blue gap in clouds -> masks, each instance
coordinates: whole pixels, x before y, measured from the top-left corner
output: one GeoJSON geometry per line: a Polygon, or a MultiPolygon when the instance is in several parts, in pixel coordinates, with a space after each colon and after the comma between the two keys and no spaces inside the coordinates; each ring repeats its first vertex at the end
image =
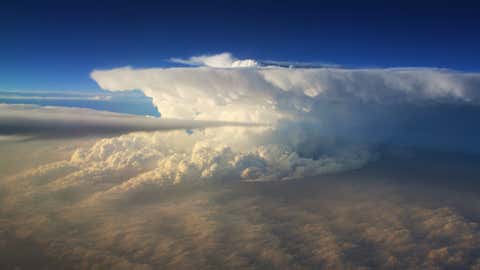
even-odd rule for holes
{"type": "Polygon", "coordinates": [[[85,91],[81,92],[63,91],[57,91],[53,92],[45,91],[0,91],[0,103],[15,104],[34,104],[44,106],[53,106],[70,107],[87,108],[97,110],[139,115],[146,115],[158,117],[161,115],[153,104],[151,98],[145,96],[141,91],[136,90],[134,91],[117,92],[99,91],[85,91]]]}

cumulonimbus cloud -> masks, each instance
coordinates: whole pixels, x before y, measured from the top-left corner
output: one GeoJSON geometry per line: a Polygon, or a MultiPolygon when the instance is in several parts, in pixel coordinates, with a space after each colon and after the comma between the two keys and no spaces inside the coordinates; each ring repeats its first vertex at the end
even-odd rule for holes
{"type": "Polygon", "coordinates": [[[257,66],[224,68],[227,62],[241,61],[228,54],[193,58],[201,66],[184,68],[156,68],[144,69],[122,68],[92,72],[91,76],[102,88],[112,91],[139,89],[152,99],[163,117],[184,119],[184,121],[162,121],[158,119],[82,111],[57,111],[33,108],[28,112],[6,107],[13,112],[3,114],[2,134],[7,135],[18,133],[57,136],[69,133],[119,134],[134,131],[144,131],[197,128],[247,123],[269,123],[258,128],[238,127],[224,127],[213,130],[201,130],[193,134],[174,133],[151,136],[152,139],[131,135],[112,140],[100,140],[92,148],[79,149],[67,163],[82,161],[83,168],[96,168],[95,175],[108,175],[118,167],[130,171],[134,163],[138,171],[126,183],[111,190],[109,194],[142,187],[145,183],[168,184],[198,180],[269,180],[294,179],[358,168],[377,156],[372,150],[385,143],[412,144],[422,147],[459,147],[466,143],[474,150],[470,141],[476,133],[460,134],[461,127],[453,134],[442,120],[451,114],[451,108],[468,106],[476,108],[480,100],[478,90],[480,83],[480,74],[425,68],[367,69],[321,68],[290,68],[257,66]],[[436,113],[429,116],[423,108],[436,113]],[[147,160],[142,158],[155,149],[147,160]],[[210,64],[219,61],[224,64],[210,64]],[[114,165],[109,165],[113,158],[114,165]]]}
{"type": "MultiPolygon", "coordinates": [[[[12,169],[1,180],[0,210],[8,215],[0,223],[0,234],[12,228],[18,237],[38,239],[47,255],[78,263],[78,268],[155,269],[210,268],[216,264],[229,268],[248,269],[258,267],[315,269],[319,267],[344,269],[365,267],[414,269],[423,268],[479,268],[480,233],[471,213],[478,213],[478,196],[465,192],[452,194],[452,189],[435,191],[411,184],[423,179],[409,178],[409,172],[388,171],[388,175],[403,176],[398,184],[392,179],[384,180],[375,166],[359,174],[354,172],[338,177],[339,172],[357,169],[378,157],[376,146],[388,143],[414,143],[418,146],[450,146],[464,142],[471,149],[476,147],[480,131],[472,128],[480,113],[479,74],[427,68],[385,69],[293,68],[257,65],[234,67],[235,58],[230,55],[193,57],[189,60],[195,67],[142,69],[124,68],[92,72],[92,76],[102,88],[112,91],[139,89],[152,99],[163,117],[185,119],[171,124],[182,129],[213,122],[229,121],[270,124],[254,128],[242,126],[223,126],[216,129],[199,129],[190,134],[178,129],[167,132],[133,133],[91,141],[75,140],[76,145],[66,149],[56,159],[58,140],[47,141],[47,151],[31,151],[36,142],[27,142],[29,166],[14,162],[23,169],[12,169]],[[268,181],[301,179],[307,177],[315,181],[288,181],[283,183],[219,185],[213,183],[231,181],[268,181]]],[[[0,105],[0,123],[6,135],[32,124],[23,133],[60,134],[81,128],[97,133],[117,131],[164,130],[172,127],[157,119],[75,109],[0,105]]],[[[442,175],[434,181],[449,177],[442,175]]]]}
{"type": "Polygon", "coordinates": [[[198,66],[179,68],[154,68],[136,69],[129,67],[93,71],[90,76],[104,89],[112,91],[139,89],[151,98],[163,116],[188,119],[264,122],[274,124],[277,132],[272,133],[272,138],[287,137],[290,142],[296,145],[310,144],[310,148],[317,149],[316,143],[328,140],[343,140],[368,143],[372,141],[383,143],[393,141],[403,143],[424,143],[444,147],[457,147],[456,143],[471,140],[478,132],[471,128],[458,127],[461,138],[454,138],[445,123],[453,116],[466,117],[462,108],[469,108],[476,114],[480,99],[480,74],[433,68],[379,68],[357,69],[323,67],[317,68],[287,68],[279,66],[252,65],[247,67],[232,67],[233,61],[244,61],[225,54],[193,57],[187,61],[198,66]],[[424,128],[429,125],[435,126],[429,130],[424,128]]]}

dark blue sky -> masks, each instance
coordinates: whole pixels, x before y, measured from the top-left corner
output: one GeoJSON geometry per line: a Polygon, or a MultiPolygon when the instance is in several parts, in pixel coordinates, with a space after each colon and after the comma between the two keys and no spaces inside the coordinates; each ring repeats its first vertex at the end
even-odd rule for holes
{"type": "Polygon", "coordinates": [[[161,1],[18,1],[0,2],[0,90],[91,90],[99,88],[89,77],[90,70],[130,65],[140,67],[169,66],[168,58],[229,51],[239,58],[252,58],[264,60],[283,60],[313,62],[327,62],[353,67],[427,66],[449,68],[468,71],[480,71],[480,8],[472,1],[404,1],[394,4],[390,1],[212,1],[207,3],[176,1],[169,3],[161,1]]]}

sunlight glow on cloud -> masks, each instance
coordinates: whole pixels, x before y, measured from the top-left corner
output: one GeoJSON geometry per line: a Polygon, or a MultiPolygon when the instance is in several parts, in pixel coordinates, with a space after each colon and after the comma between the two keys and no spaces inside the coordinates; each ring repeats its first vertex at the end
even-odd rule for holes
{"type": "Polygon", "coordinates": [[[187,65],[198,66],[206,66],[216,68],[238,68],[255,67],[260,66],[258,62],[252,59],[248,59],[240,60],[233,57],[231,53],[226,52],[214,55],[208,55],[194,56],[187,59],[175,58],[169,59],[173,62],[187,65]]]}
{"type": "Polygon", "coordinates": [[[119,91],[139,89],[149,96],[164,116],[192,119],[229,120],[252,120],[265,121],[274,120],[284,116],[315,116],[315,104],[323,100],[388,104],[417,103],[443,103],[447,104],[460,103],[468,103],[477,104],[480,100],[480,94],[476,90],[480,84],[480,75],[475,73],[463,73],[446,70],[421,68],[369,69],[316,68],[302,69],[292,69],[277,67],[264,68],[234,69],[212,68],[206,65],[204,67],[186,68],[159,68],[135,69],[128,67],[106,70],[97,70],[92,72],[91,76],[104,90],[119,91]]]}
{"type": "MultiPolygon", "coordinates": [[[[261,144],[257,138],[262,137],[261,141],[272,141],[284,145],[291,145],[297,152],[299,145],[318,150],[318,144],[324,145],[326,141],[335,141],[342,140],[367,143],[388,141],[390,135],[400,136],[409,130],[402,128],[410,120],[422,117],[422,107],[431,107],[430,111],[439,111],[448,116],[447,107],[477,106],[480,101],[480,74],[458,72],[449,70],[429,68],[348,69],[344,68],[287,68],[276,66],[252,66],[248,68],[231,68],[235,58],[227,53],[216,55],[192,57],[190,61],[200,66],[181,68],[153,68],[137,69],[126,67],[107,70],[95,70],[90,75],[104,90],[117,91],[139,89],[152,99],[162,116],[185,119],[208,120],[239,121],[269,123],[274,126],[265,133],[254,135],[250,133],[248,139],[256,144],[261,144]]],[[[309,155],[318,156],[320,152],[309,155]]],[[[409,136],[402,136],[406,141],[409,136]]]]}
{"type": "MultiPolygon", "coordinates": [[[[218,55],[193,57],[186,60],[175,60],[195,67],[134,69],[129,67],[93,71],[91,77],[103,88],[110,91],[140,90],[152,99],[162,118],[129,115],[75,108],[0,104],[0,149],[11,155],[2,156],[0,178],[0,252],[12,243],[36,241],[45,257],[57,258],[75,269],[199,269],[215,268],[244,269],[262,268],[283,269],[316,269],[320,266],[335,269],[359,269],[375,267],[381,269],[478,269],[480,240],[478,217],[480,203],[477,194],[437,188],[435,184],[448,178],[420,158],[415,160],[418,149],[457,150],[466,145],[470,151],[480,151],[478,140],[480,129],[470,128],[480,115],[480,74],[428,68],[364,69],[324,68],[296,68],[276,66],[264,66],[253,60],[239,60],[227,53],[218,55]],[[434,170],[435,189],[417,184],[428,170],[434,170]],[[21,143],[11,142],[12,136],[36,136],[39,140],[26,140],[21,143]],[[407,163],[415,159],[413,167],[396,167],[400,163],[407,163]],[[108,138],[77,138],[86,135],[108,138]],[[59,138],[70,140],[43,140],[59,138]],[[388,178],[383,174],[386,166],[388,178]]],[[[457,167],[450,159],[437,166],[461,176],[464,167],[457,167]]]]}
{"type": "MultiPolygon", "coordinates": [[[[164,120],[150,118],[66,109],[59,110],[33,108],[24,112],[13,107],[3,107],[7,112],[13,110],[16,114],[2,113],[4,123],[24,123],[32,118],[38,118],[27,126],[39,133],[53,131],[58,135],[65,133],[79,134],[83,131],[104,135],[108,133],[122,134],[137,131],[201,128],[192,132],[183,131],[148,135],[131,134],[99,141],[89,148],[79,148],[64,164],[76,172],[81,179],[93,167],[96,177],[108,176],[115,172],[125,170],[130,177],[107,193],[110,194],[123,193],[131,189],[141,188],[144,184],[167,185],[190,181],[273,180],[296,179],[358,168],[377,157],[376,146],[388,142],[409,144],[410,133],[418,132],[410,125],[425,114],[420,110],[425,106],[438,112],[446,105],[476,106],[480,100],[480,94],[474,90],[480,86],[480,75],[475,73],[463,73],[446,70],[421,68],[369,69],[263,67],[251,64],[248,68],[231,68],[242,65],[229,53],[218,55],[193,57],[188,60],[199,67],[134,69],[129,67],[92,72],[91,76],[104,90],[117,91],[140,90],[153,100],[164,120]],[[231,126],[257,122],[261,126],[231,126]],[[216,129],[201,129],[209,126],[224,126],[216,129]],[[17,121],[18,113],[28,118],[17,121]],[[186,121],[167,120],[177,117],[186,121]]],[[[15,134],[11,130],[24,130],[23,135],[33,131],[24,131],[25,127],[3,125],[3,135],[15,134]]],[[[415,137],[414,143],[420,147],[435,143],[427,135],[423,141],[415,137]]],[[[69,177],[60,181],[58,187],[77,182],[69,177]]],[[[440,141],[435,146],[442,146],[440,141]]]]}

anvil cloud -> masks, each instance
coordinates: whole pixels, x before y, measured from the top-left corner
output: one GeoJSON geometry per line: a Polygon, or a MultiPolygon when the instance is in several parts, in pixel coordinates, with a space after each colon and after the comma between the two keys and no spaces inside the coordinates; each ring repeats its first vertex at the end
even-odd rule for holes
{"type": "Polygon", "coordinates": [[[159,68],[135,69],[128,67],[106,70],[97,70],[92,72],[91,76],[104,89],[114,91],[140,89],[148,96],[152,97],[155,104],[163,115],[177,118],[228,120],[234,119],[266,121],[276,119],[283,116],[308,116],[315,112],[317,102],[324,100],[388,104],[412,103],[416,104],[437,103],[449,104],[460,103],[468,103],[477,104],[480,100],[480,95],[477,90],[480,85],[480,73],[464,73],[447,70],[427,68],[354,69],[334,68],[293,68],[249,66],[233,68],[230,62],[212,65],[208,60],[215,61],[218,56],[204,57],[204,66],[189,68],[159,68]]]}

